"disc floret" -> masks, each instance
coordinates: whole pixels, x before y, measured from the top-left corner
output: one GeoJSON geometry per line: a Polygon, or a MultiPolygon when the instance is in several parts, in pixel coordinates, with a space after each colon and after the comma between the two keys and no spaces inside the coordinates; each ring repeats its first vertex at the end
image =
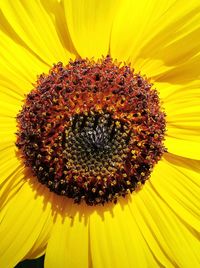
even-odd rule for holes
{"type": "Polygon", "coordinates": [[[165,149],[163,143],[165,131],[165,115],[161,108],[157,91],[152,86],[147,79],[136,73],[129,66],[121,65],[114,61],[109,56],[96,62],[85,59],[71,61],[66,67],[61,63],[55,64],[47,75],[43,74],[39,77],[34,89],[27,96],[25,102],[17,118],[18,126],[17,140],[16,144],[22,153],[24,161],[41,183],[45,184],[49,189],[57,194],[73,198],[75,202],[79,203],[83,200],[90,205],[103,204],[109,201],[116,202],[119,196],[125,196],[129,193],[134,191],[138,184],[144,184],[149,177],[154,166],[160,159],[165,149]]]}

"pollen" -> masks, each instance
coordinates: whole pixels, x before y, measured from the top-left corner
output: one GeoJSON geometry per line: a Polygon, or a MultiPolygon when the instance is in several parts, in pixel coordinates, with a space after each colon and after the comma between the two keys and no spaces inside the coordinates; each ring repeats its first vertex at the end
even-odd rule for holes
{"type": "Polygon", "coordinates": [[[165,114],[161,107],[157,91],[145,76],[143,77],[128,66],[118,63],[108,56],[97,61],[85,59],[72,60],[65,66],[60,62],[52,67],[48,74],[40,75],[31,92],[27,95],[21,110],[16,118],[18,127],[16,144],[21,154],[25,164],[37,178],[39,182],[45,185],[53,192],[73,199],[75,203],[85,202],[90,205],[104,204],[108,202],[116,203],[118,198],[131,193],[148,179],[154,166],[161,158],[165,150],[164,144],[165,126],[165,114]]]}

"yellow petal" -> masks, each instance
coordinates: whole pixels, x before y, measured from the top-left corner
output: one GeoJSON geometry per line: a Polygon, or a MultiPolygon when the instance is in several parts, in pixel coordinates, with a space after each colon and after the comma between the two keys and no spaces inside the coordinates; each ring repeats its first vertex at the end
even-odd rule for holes
{"type": "Polygon", "coordinates": [[[73,204],[71,200],[59,198],[56,200],[52,200],[56,203],[58,201],[61,206],[61,210],[64,210],[61,214],[57,213],[54,218],[55,224],[52,231],[48,244],[46,251],[45,262],[45,267],[52,268],[58,267],[59,268],[67,267],[74,268],[79,267],[88,268],[88,217],[86,218],[84,214],[84,208],[81,206],[73,204]]]}
{"type": "Polygon", "coordinates": [[[120,211],[117,213],[116,211],[112,216],[112,211],[109,211],[104,214],[103,210],[98,208],[97,212],[91,216],[90,223],[91,250],[92,262],[94,266],[98,268],[103,267],[130,267],[130,263],[127,254],[125,245],[125,241],[127,238],[126,233],[123,237],[123,230],[120,229],[120,211]]]}
{"type": "MultiPolygon", "coordinates": [[[[144,237],[156,259],[160,262],[160,266],[169,267],[198,267],[199,263],[199,257],[198,253],[200,249],[197,237],[191,232],[188,229],[167,204],[167,199],[162,198],[162,192],[160,193],[156,192],[151,186],[151,184],[147,182],[146,184],[140,192],[134,196],[130,205],[133,213],[140,229],[144,237]]],[[[162,180],[162,174],[160,173],[158,179],[162,180]]],[[[165,173],[167,173],[167,169],[165,169],[165,173]]]]}
{"type": "Polygon", "coordinates": [[[14,150],[18,148],[15,147],[16,138],[17,126],[16,117],[19,112],[22,103],[18,97],[15,93],[11,91],[8,94],[7,90],[0,86],[0,123],[1,127],[0,136],[0,151],[3,152],[2,156],[3,160],[5,156],[5,148],[8,148],[13,147],[13,153],[11,157],[15,156],[15,154],[14,150]]]}
{"type": "Polygon", "coordinates": [[[16,156],[16,153],[15,148],[13,144],[9,142],[10,143],[4,143],[3,141],[2,145],[0,142],[0,183],[4,181],[12,172],[14,170],[21,164],[16,156]]]}
{"type": "Polygon", "coordinates": [[[50,193],[45,187],[36,182],[31,185],[27,182],[21,188],[18,192],[8,203],[6,207],[6,212],[2,220],[0,227],[0,238],[1,242],[0,255],[0,266],[3,268],[12,268],[20,261],[24,258],[31,249],[38,238],[48,219],[51,212],[51,206],[48,200],[50,193]],[[41,194],[36,194],[38,190],[41,194]],[[35,189],[33,187],[35,183],[35,189]],[[45,200],[44,195],[46,198],[45,200]]]}
{"type": "Polygon", "coordinates": [[[187,157],[187,158],[200,160],[199,143],[199,142],[188,140],[187,141],[187,136],[185,140],[176,138],[177,137],[171,137],[168,135],[166,136],[165,145],[169,153],[175,154],[179,156],[187,157]]]}
{"type": "MultiPolygon", "coordinates": [[[[16,117],[19,112],[20,109],[21,111],[21,103],[18,101],[13,102],[13,100],[11,97],[11,102],[8,101],[8,98],[6,98],[0,100],[0,121],[2,125],[3,130],[7,130],[4,128],[3,129],[3,124],[4,126],[7,124],[12,132],[13,129],[13,133],[15,132],[16,128],[16,117]],[[5,100],[7,101],[9,102],[5,102],[5,100]]],[[[4,96],[3,95],[0,91],[0,97],[4,96]]],[[[3,136],[3,133],[2,134],[3,136]]]]}
{"type": "Polygon", "coordinates": [[[45,204],[47,203],[48,208],[47,209],[45,212],[46,215],[45,220],[43,224],[43,226],[36,240],[31,249],[26,255],[24,258],[25,259],[34,259],[39,257],[45,254],[46,250],[47,244],[50,238],[52,229],[53,229],[53,218],[54,220],[52,208],[53,200],[55,194],[49,192],[49,191],[50,190],[41,188],[38,192],[40,196],[44,195],[45,197],[45,204]]]}
{"type": "Polygon", "coordinates": [[[185,159],[171,155],[172,154],[166,154],[164,159],[159,163],[155,170],[151,180],[151,185],[157,193],[161,199],[165,200],[168,205],[181,220],[196,231],[196,232],[200,232],[200,227],[199,223],[200,215],[200,203],[199,199],[200,193],[200,184],[199,180],[200,170],[200,161],[185,159]],[[177,165],[179,160],[182,166],[177,165]]]}
{"type": "Polygon", "coordinates": [[[42,4],[47,13],[49,14],[51,19],[57,30],[57,33],[61,43],[64,48],[71,53],[72,53],[72,59],[74,53],[74,56],[78,57],[78,54],[72,42],[68,27],[66,23],[65,13],[63,1],[51,0],[47,0],[49,1],[42,1],[42,4]]]}
{"type": "Polygon", "coordinates": [[[191,81],[199,75],[198,71],[199,67],[199,57],[193,57],[199,53],[200,40],[199,39],[200,30],[199,28],[200,12],[199,2],[195,0],[193,1],[162,1],[162,4],[159,0],[150,1],[142,0],[136,3],[132,0],[123,1],[123,6],[118,13],[114,22],[111,38],[111,55],[116,58],[130,62],[135,69],[152,78],[157,81],[179,83],[186,81],[191,81]]]}
{"type": "Polygon", "coordinates": [[[198,70],[200,66],[200,54],[195,55],[191,54],[190,55],[190,59],[178,65],[176,65],[171,69],[167,71],[160,75],[155,76],[153,77],[156,81],[163,82],[169,82],[179,84],[188,83],[193,81],[197,79],[199,80],[200,79],[200,75],[198,71],[198,70]]]}
{"type": "MultiPolygon", "coordinates": [[[[18,41],[19,41],[28,48],[41,59],[50,65],[57,62],[66,60],[70,58],[70,54],[62,45],[57,34],[56,26],[51,19],[49,14],[45,10],[41,2],[37,1],[21,1],[17,0],[12,3],[8,1],[2,1],[1,4],[2,12],[5,19],[2,22],[2,26],[13,29],[15,33],[15,38],[17,35],[18,41]]],[[[12,32],[7,30],[8,34],[12,34],[12,32]]]]}
{"type": "Polygon", "coordinates": [[[115,205],[108,204],[103,207],[99,207],[90,217],[90,233],[91,253],[92,263],[94,267],[125,267],[129,268],[134,266],[139,268],[152,266],[150,267],[159,267],[159,263],[154,259],[154,257],[136,223],[134,214],[131,211],[128,204],[130,200],[122,199],[115,205]]]}
{"type": "Polygon", "coordinates": [[[13,147],[13,149],[16,149],[15,145],[16,139],[16,134],[15,134],[17,129],[16,128],[16,123],[13,124],[13,126],[12,126],[13,120],[9,120],[12,119],[7,117],[8,118],[6,118],[8,122],[8,126],[7,129],[3,123],[2,126],[2,130],[0,134],[0,140],[1,138],[0,145],[0,151],[4,151],[5,149],[6,148],[13,147]]]}
{"type": "Polygon", "coordinates": [[[44,223],[43,228],[42,228],[40,233],[38,237],[30,251],[28,252],[24,258],[25,259],[35,259],[40,257],[45,254],[47,245],[48,242],[51,234],[51,232],[53,225],[52,215],[49,212],[49,216],[47,216],[46,220],[44,223]]]}
{"type": "Polygon", "coordinates": [[[199,24],[200,16],[200,9],[198,1],[184,2],[177,2],[170,8],[169,8],[157,23],[161,26],[157,33],[157,27],[152,31],[154,35],[149,42],[146,43],[144,47],[141,48],[139,58],[131,61],[140,70],[157,81],[162,82],[167,82],[179,84],[189,82],[195,80],[199,75],[198,70],[200,62],[199,57],[199,50],[200,42],[199,38],[200,32],[199,24]]]}
{"type": "Polygon", "coordinates": [[[22,92],[18,92],[16,88],[12,85],[12,82],[10,86],[10,84],[6,79],[2,80],[1,78],[0,87],[0,94],[4,94],[5,97],[10,97],[14,99],[14,101],[19,101],[17,102],[21,101],[21,100],[23,96],[22,92]]]}
{"type": "Polygon", "coordinates": [[[157,24],[157,22],[171,5],[175,2],[173,1],[162,1],[162,3],[155,0],[151,1],[145,0],[137,1],[125,0],[117,13],[114,21],[113,26],[111,37],[111,54],[114,58],[118,58],[119,60],[126,61],[131,57],[131,61],[135,68],[135,59],[139,57],[142,48],[146,43],[150,41],[154,34],[162,28],[163,24],[157,24]]]}
{"type": "Polygon", "coordinates": [[[167,128],[165,145],[169,152],[185,157],[196,159],[200,159],[200,108],[199,103],[200,95],[198,82],[196,85],[188,84],[183,87],[177,86],[177,89],[172,92],[167,96],[163,100],[163,106],[165,110],[167,117],[166,116],[167,124],[167,128]]]}
{"type": "Polygon", "coordinates": [[[79,0],[75,1],[71,0],[67,0],[63,3],[65,4],[66,22],[74,45],[78,52],[81,57],[93,57],[98,58],[109,53],[109,44],[112,26],[113,21],[117,8],[118,10],[119,1],[113,1],[115,0],[108,1],[104,0],[100,1],[96,0],[79,0]]]}
{"type": "Polygon", "coordinates": [[[3,175],[7,174],[7,176],[4,180],[1,176],[0,191],[0,208],[2,209],[6,207],[8,202],[17,194],[19,190],[25,182],[23,167],[19,166],[15,166],[15,162],[14,164],[13,161],[10,161],[10,163],[11,164],[2,166],[3,171],[5,171],[3,175]]]}
{"type": "Polygon", "coordinates": [[[0,54],[1,58],[0,67],[1,74],[0,77],[1,91],[0,89],[1,94],[4,94],[1,99],[2,100],[6,97],[5,95],[12,97],[15,101],[24,99],[24,94],[30,91],[33,87],[32,83],[35,83],[37,79],[37,75],[48,71],[50,65],[45,64],[34,55],[26,49],[18,44],[13,40],[2,32],[0,32],[0,48],[1,46],[0,54]]]}

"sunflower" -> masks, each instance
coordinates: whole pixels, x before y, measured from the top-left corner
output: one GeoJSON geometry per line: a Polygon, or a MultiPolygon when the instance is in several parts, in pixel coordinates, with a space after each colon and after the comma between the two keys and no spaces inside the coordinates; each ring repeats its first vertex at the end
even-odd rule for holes
{"type": "Polygon", "coordinates": [[[199,1],[174,1],[142,0],[138,2],[130,0],[120,1],[111,0],[107,1],[70,1],[43,0],[33,1],[19,0],[13,1],[1,0],[0,49],[0,117],[1,129],[0,136],[0,268],[12,268],[22,261],[28,259],[35,259],[45,254],[44,267],[48,268],[79,267],[109,268],[126,267],[200,267],[199,216],[200,130],[200,93],[199,89],[200,81],[200,8],[199,1]]]}

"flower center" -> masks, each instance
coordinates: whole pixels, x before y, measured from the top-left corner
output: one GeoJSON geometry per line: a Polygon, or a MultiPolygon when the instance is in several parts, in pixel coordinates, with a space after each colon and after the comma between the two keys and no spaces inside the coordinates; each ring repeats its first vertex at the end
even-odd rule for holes
{"type": "MultiPolygon", "coordinates": [[[[107,113],[99,114],[101,113],[90,113],[87,115],[77,115],[72,120],[72,124],[65,130],[64,151],[62,149],[62,155],[65,150],[67,155],[66,159],[69,160],[67,165],[70,170],[73,170],[73,174],[78,176],[85,177],[85,182],[92,181],[104,178],[104,182],[107,180],[105,176],[115,175],[120,169],[121,165],[128,150],[128,145],[130,137],[128,130],[124,123],[120,124],[118,120],[113,120],[111,114],[107,113]]],[[[93,187],[93,193],[97,189],[93,187]]],[[[100,192],[103,189],[99,189],[100,192]]]]}
{"type": "Polygon", "coordinates": [[[85,59],[71,61],[66,67],[61,63],[54,65],[48,75],[42,74],[39,78],[34,88],[27,96],[21,111],[17,116],[18,128],[16,145],[20,149],[25,163],[42,184],[46,185],[49,189],[59,195],[63,195],[73,199],[77,204],[83,200],[89,205],[103,204],[110,201],[116,202],[118,197],[134,191],[138,185],[143,184],[149,177],[154,166],[160,159],[165,149],[163,143],[165,131],[165,115],[160,106],[157,91],[152,86],[147,79],[137,74],[127,66],[122,66],[108,56],[96,62],[85,59]]]}

